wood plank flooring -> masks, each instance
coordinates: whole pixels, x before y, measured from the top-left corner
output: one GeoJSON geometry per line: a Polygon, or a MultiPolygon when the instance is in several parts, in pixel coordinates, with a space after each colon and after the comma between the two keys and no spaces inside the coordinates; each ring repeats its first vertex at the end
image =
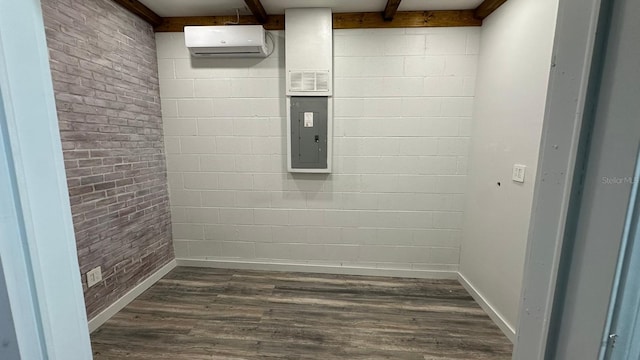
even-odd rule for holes
{"type": "Polygon", "coordinates": [[[266,272],[179,267],[175,269],[92,334],[94,360],[131,359],[135,360],[266,359],[339,359],[360,360],[391,359],[422,360],[471,359],[511,359],[512,345],[457,281],[274,272],[266,272]]]}

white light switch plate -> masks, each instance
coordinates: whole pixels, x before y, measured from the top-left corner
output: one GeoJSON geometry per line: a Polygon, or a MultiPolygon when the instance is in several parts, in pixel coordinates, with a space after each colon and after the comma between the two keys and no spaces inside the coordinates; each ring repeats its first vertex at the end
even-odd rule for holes
{"type": "Polygon", "coordinates": [[[526,166],[525,165],[515,164],[513,168],[512,180],[516,182],[524,183],[525,179],[526,166]]]}
{"type": "Polygon", "coordinates": [[[98,282],[102,281],[101,267],[99,266],[87,272],[86,276],[87,278],[87,287],[91,287],[98,283],[98,282]]]}

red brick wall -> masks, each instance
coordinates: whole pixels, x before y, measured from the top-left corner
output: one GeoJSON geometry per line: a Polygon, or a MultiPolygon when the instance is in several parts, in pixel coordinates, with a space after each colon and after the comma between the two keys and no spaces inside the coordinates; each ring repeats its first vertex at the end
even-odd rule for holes
{"type": "Polygon", "coordinates": [[[42,4],[62,141],[79,258],[88,316],[93,317],[174,257],[171,239],[171,229],[159,94],[156,51],[153,30],[148,24],[109,0],[42,0],[42,4]],[[86,272],[97,266],[102,267],[104,281],[90,288],[86,287],[86,272]]]}

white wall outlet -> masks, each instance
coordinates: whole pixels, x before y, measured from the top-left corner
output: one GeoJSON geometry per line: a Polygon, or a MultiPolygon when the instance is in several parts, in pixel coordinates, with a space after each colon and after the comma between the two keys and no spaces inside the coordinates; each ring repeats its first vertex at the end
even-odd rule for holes
{"type": "Polygon", "coordinates": [[[515,182],[524,183],[525,179],[526,166],[525,165],[515,164],[513,168],[512,180],[515,182]]]}
{"type": "Polygon", "coordinates": [[[91,270],[86,273],[87,283],[87,287],[91,287],[98,283],[98,282],[102,281],[101,267],[99,266],[91,270]]]}

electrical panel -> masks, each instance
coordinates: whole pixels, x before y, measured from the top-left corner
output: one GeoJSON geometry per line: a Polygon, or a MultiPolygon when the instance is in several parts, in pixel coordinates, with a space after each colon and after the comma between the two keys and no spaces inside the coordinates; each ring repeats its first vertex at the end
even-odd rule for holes
{"type": "Polygon", "coordinates": [[[327,97],[292,97],[290,103],[291,125],[291,164],[293,168],[302,169],[323,169],[327,168],[327,147],[328,143],[327,112],[327,97]]]}

